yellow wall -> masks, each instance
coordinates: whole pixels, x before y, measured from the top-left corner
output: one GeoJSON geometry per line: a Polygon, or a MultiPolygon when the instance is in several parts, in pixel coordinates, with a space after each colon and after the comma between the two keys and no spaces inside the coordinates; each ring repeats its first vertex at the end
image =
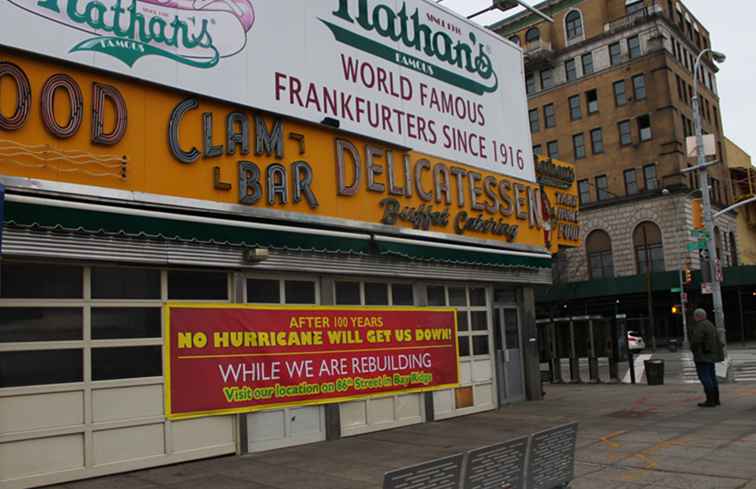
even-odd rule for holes
{"type": "MultiPolygon", "coordinates": [[[[737,233],[736,238],[739,264],[744,265],[756,265],[756,229],[753,225],[749,224],[746,214],[749,212],[754,213],[753,209],[749,209],[756,205],[752,204],[738,209],[737,226],[737,233]]],[[[724,146],[727,157],[728,166],[731,168],[739,168],[746,169],[751,168],[751,172],[756,172],[756,168],[752,166],[751,156],[729,139],[725,137],[724,142],[724,146]]],[[[733,181],[733,196],[737,199],[743,195],[737,188],[736,184],[733,181]]]]}

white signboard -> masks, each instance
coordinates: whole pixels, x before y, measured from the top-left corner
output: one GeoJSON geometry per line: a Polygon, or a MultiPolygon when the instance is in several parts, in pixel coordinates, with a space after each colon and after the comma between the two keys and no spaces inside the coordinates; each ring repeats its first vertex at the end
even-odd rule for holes
{"type": "Polygon", "coordinates": [[[511,43],[427,0],[0,0],[0,44],[38,53],[240,104],[320,123],[326,118],[338,120],[340,128],[429,154],[535,182],[521,51],[511,43]]]}
{"type": "MultiPolygon", "coordinates": [[[[704,145],[704,156],[716,156],[716,147],[715,136],[712,134],[703,135],[704,145]]],[[[695,136],[688,136],[686,140],[687,158],[694,158],[698,157],[697,140],[695,136]]]]}

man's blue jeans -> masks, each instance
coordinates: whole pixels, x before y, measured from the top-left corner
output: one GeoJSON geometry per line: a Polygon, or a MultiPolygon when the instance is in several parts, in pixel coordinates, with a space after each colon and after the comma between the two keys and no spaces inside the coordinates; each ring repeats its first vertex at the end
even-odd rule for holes
{"type": "Polygon", "coordinates": [[[695,363],[698,376],[704,388],[705,392],[717,391],[719,386],[716,374],[715,364],[711,362],[697,362],[695,363]]]}

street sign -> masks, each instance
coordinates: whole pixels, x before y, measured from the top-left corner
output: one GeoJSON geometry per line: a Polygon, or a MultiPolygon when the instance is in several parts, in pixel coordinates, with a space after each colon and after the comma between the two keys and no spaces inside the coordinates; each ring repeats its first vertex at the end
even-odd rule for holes
{"type": "Polygon", "coordinates": [[[688,251],[702,250],[702,251],[706,249],[707,245],[707,241],[696,241],[698,242],[688,243],[687,247],[688,251]]]}
{"type": "Polygon", "coordinates": [[[723,274],[720,260],[718,257],[715,261],[716,279],[718,282],[722,283],[723,281],[723,274]]]}
{"type": "Polygon", "coordinates": [[[710,236],[707,230],[705,229],[692,229],[690,232],[691,236],[708,239],[710,236]]]}
{"type": "Polygon", "coordinates": [[[671,288],[670,291],[672,293],[678,293],[682,292],[682,289],[678,287],[674,288],[671,288]]]}
{"type": "Polygon", "coordinates": [[[707,282],[705,282],[701,284],[701,293],[704,294],[708,295],[712,294],[712,287],[711,283],[707,282]]]}
{"type": "MultiPolygon", "coordinates": [[[[704,156],[716,156],[716,142],[714,134],[703,135],[704,145],[704,156]]],[[[686,149],[688,158],[697,158],[698,156],[697,140],[696,136],[690,136],[686,138],[686,149]]]]}
{"type": "Polygon", "coordinates": [[[681,294],[683,304],[689,303],[688,302],[688,294],[685,292],[683,292],[682,295],[681,294]]]}

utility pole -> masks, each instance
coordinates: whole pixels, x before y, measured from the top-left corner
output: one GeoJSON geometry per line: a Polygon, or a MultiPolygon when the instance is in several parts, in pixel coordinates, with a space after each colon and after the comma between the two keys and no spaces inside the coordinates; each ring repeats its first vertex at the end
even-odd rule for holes
{"type": "Polygon", "coordinates": [[[709,49],[704,49],[698,55],[694,66],[693,83],[694,90],[693,105],[694,127],[696,138],[699,178],[699,185],[701,189],[703,206],[704,225],[708,234],[707,249],[709,257],[709,265],[712,288],[712,293],[715,322],[722,345],[726,345],[725,322],[721,289],[721,285],[717,271],[717,257],[715,241],[713,214],[711,204],[711,195],[709,189],[709,183],[700,110],[701,106],[698,88],[698,78],[701,60],[706,53],[710,52],[715,62],[723,63],[727,57],[723,54],[709,49]]]}

